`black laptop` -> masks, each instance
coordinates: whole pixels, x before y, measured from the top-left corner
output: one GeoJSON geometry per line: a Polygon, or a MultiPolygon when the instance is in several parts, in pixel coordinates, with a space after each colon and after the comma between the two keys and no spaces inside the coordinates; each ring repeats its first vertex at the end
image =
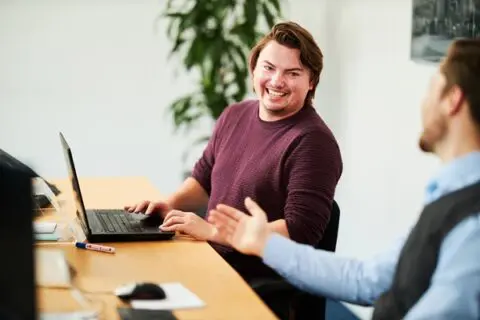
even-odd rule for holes
{"type": "Polygon", "coordinates": [[[62,133],[60,133],[60,138],[72,187],[74,199],[77,211],[77,216],[87,240],[92,243],[105,242],[136,241],[170,240],[176,233],[163,231],[158,228],[163,221],[159,215],[148,216],[130,213],[121,209],[92,209],[86,210],[82,196],[79,183],[74,164],[72,152],[62,133]]]}

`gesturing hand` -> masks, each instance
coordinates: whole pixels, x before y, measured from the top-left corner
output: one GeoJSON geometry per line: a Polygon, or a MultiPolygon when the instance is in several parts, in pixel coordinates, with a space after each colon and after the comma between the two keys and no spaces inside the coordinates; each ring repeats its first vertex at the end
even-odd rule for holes
{"type": "Polygon", "coordinates": [[[211,224],[192,212],[186,212],[178,210],[171,210],[166,216],[163,223],[159,228],[164,231],[177,231],[191,236],[198,240],[211,240],[216,233],[216,228],[211,224]]]}
{"type": "Polygon", "coordinates": [[[250,198],[246,198],[245,203],[246,208],[252,214],[250,216],[230,206],[219,204],[216,209],[210,211],[209,217],[209,221],[215,225],[218,231],[220,237],[225,239],[232,247],[245,254],[261,256],[269,233],[266,213],[250,198]]]}

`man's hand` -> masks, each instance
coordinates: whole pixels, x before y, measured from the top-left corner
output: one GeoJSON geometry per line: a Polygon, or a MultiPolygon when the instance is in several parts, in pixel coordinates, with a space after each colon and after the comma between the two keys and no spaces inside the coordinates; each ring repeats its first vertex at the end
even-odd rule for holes
{"type": "Polygon", "coordinates": [[[171,210],[166,216],[163,223],[159,228],[164,231],[177,231],[191,236],[198,240],[214,240],[217,231],[215,227],[194,213],[192,212],[186,212],[178,210],[171,210]]]}
{"type": "Polygon", "coordinates": [[[216,209],[212,210],[209,215],[209,221],[215,225],[221,238],[225,239],[230,245],[242,253],[251,255],[262,256],[266,241],[270,232],[268,228],[268,223],[266,214],[251,198],[246,198],[245,203],[246,208],[252,214],[250,216],[232,207],[220,204],[216,209]]]}
{"type": "Polygon", "coordinates": [[[132,205],[128,205],[124,207],[124,211],[125,210],[131,213],[144,213],[148,215],[153,214],[158,214],[164,217],[173,209],[165,202],[161,201],[148,201],[146,200],[139,203],[132,205]]]}

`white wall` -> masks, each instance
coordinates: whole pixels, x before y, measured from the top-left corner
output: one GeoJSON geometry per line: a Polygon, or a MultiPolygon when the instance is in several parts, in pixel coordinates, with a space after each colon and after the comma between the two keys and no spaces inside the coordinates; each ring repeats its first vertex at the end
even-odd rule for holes
{"type": "MultiPolygon", "coordinates": [[[[0,7],[0,146],[30,164],[46,177],[64,177],[66,173],[57,134],[62,129],[73,148],[80,176],[106,176],[139,175],[148,176],[164,194],[175,190],[182,178],[182,171],[188,167],[181,164],[181,156],[194,136],[209,133],[212,124],[207,122],[195,129],[189,137],[173,134],[172,122],[166,113],[168,102],[193,88],[193,78],[182,74],[179,63],[166,60],[170,44],[164,34],[165,22],[160,22],[155,30],[154,19],[163,7],[163,1],[145,0],[41,0],[2,0],[0,7]]],[[[341,226],[338,247],[339,254],[362,258],[367,257],[383,248],[413,222],[421,206],[424,184],[436,166],[436,161],[418,152],[416,142],[420,130],[419,103],[433,67],[415,64],[409,58],[411,11],[411,0],[326,0],[320,1],[303,0],[286,2],[285,17],[300,22],[312,32],[325,53],[325,67],[317,93],[317,107],[339,139],[344,159],[344,173],[339,185],[337,198],[342,208],[341,226]]],[[[367,318],[370,309],[354,308],[360,316],[367,318]]]]}
{"type": "Polygon", "coordinates": [[[168,102],[191,89],[192,80],[181,74],[172,81],[172,76],[179,64],[166,62],[170,45],[165,36],[165,23],[160,23],[156,32],[154,21],[162,8],[158,1],[105,0],[101,1],[44,0],[40,1],[0,1],[0,111],[0,146],[30,164],[44,176],[63,177],[66,173],[57,132],[63,131],[74,152],[80,176],[147,175],[165,192],[170,192],[180,183],[182,167],[180,160],[181,154],[188,145],[185,137],[173,135],[172,123],[165,111],[168,102]]]}

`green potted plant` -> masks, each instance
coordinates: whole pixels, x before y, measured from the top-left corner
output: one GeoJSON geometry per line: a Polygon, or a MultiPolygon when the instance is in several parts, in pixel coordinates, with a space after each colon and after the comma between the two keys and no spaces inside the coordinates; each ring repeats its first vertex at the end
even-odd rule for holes
{"type": "MultiPolygon", "coordinates": [[[[173,119],[176,130],[183,128],[188,130],[195,122],[204,117],[208,117],[215,121],[229,104],[240,101],[245,98],[248,91],[248,54],[250,50],[263,34],[271,28],[281,17],[281,9],[279,0],[186,0],[180,1],[168,0],[164,11],[161,16],[168,20],[167,36],[173,41],[170,56],[177,55],[181,57],[185,68],[188,73],[193,71],[199,76],[196,90],[181,97],[172,102],[168,109],[173,119]]],[[[195,143],[207,141],[209,137],[200,137],[195,143]]]]}

